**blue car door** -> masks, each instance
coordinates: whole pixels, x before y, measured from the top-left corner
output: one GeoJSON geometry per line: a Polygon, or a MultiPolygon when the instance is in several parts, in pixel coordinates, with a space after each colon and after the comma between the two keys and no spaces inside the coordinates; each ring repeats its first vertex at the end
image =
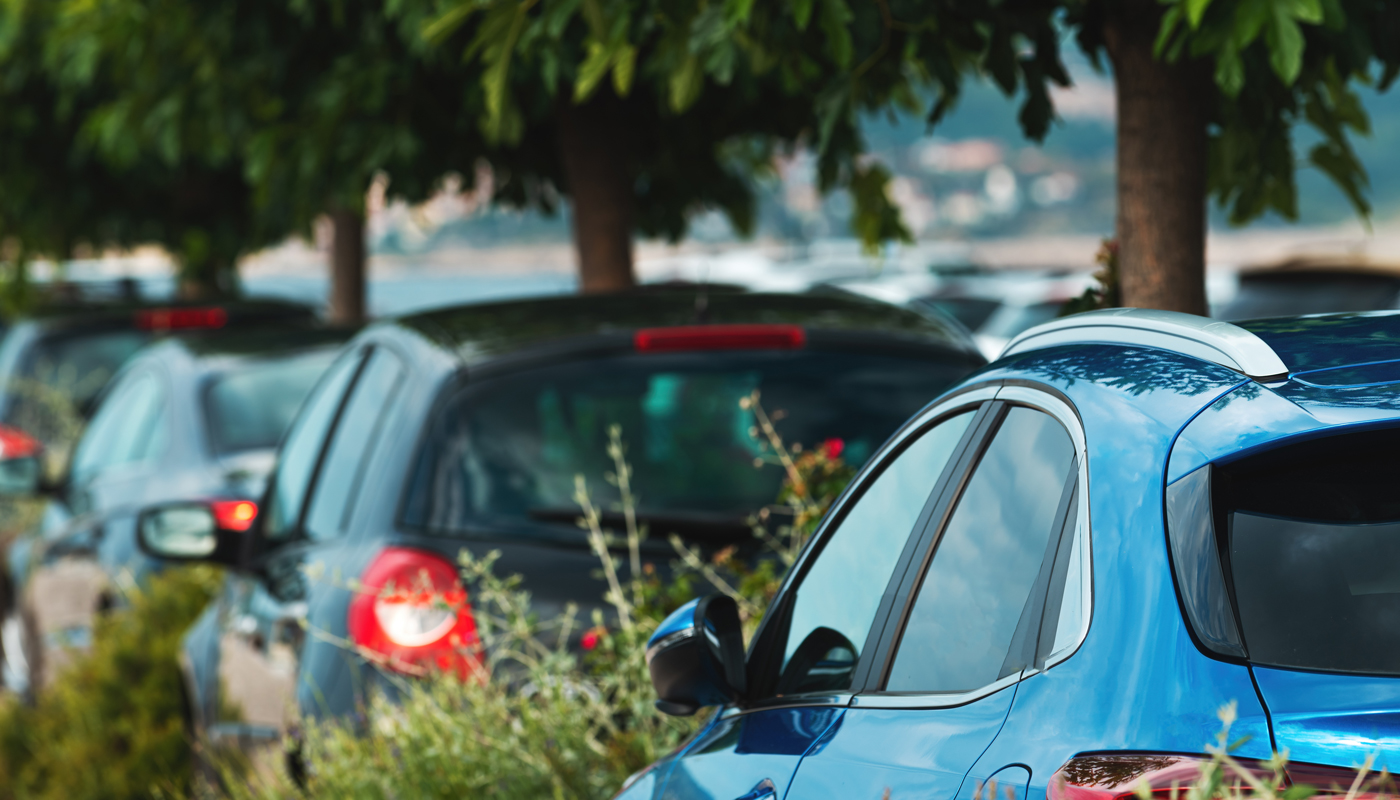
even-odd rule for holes
{"type": "Polygon", "coordinates": [[[913,532],[920,529],[931,510],[930,504],[942,493],[984,417],[987,393],[964,397],[925,414],[901,430],[832,513],[828,524],[798,562],[758,635],[749,660],[750,700],[744,708],[727,708],[673,760],[656,768],[656,796],[678,800],[763,800],[782,797],[802,758],[838,729],[858,674],[868,660],[867,654],[889,600],[888,588],[896,583],[912,552],[913,532]]]}
{"type": "Polygon", "coordinates": [[[998,800],[1012,793],[1023,799],[1029,772],[1013,763],[974,766],[998,734],[1008,714],[1019,680],[1044,660],[1062,615],[1077,613],[1063,604],[1065,583],[1077,583],[1084,567],[1074,533],[1079,527],[1078,487],[1082,448],[1069,431],[1074,419],[1067,406],[1024,389],[1003,390],[989,409],[988,434],[971,446],[972,468],[959,491],[951,491],[916,537],[919,568],[911,568],[898,588],[866,678],[837,727],[803,759],[787,796],[800,799],[909,797],[972,798],[981,784],[996,780],[998,800]],[[1008,392],[1026,404],[1002,402],[1008,392]]]}

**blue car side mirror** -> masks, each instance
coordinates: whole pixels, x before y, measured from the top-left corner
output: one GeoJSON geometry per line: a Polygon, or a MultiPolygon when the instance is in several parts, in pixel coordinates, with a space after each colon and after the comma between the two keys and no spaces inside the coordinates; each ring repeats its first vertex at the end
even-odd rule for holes
{"type": "Polygon", "coordinates": [[[742,632],[737,605],[734,600],[724,595],[713,594],[687,603],[666,618],[648,641],[646,660],[657,696],[656,707],[665,714],[687,716],[708,705],[720,705],[740,699],[745,691],[745,669],[742,632]]]}

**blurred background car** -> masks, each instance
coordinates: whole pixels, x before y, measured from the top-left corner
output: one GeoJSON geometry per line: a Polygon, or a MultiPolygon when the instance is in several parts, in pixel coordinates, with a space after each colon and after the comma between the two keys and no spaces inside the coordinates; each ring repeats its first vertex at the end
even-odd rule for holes
{"type": "Polygon", "coordinates": [[[38,687],[65,657],[66,648],[86,646],[95,614],[119,602],[124,587],[134,585],[160,564],[137,550],[134,516],[145,505],[182,497],[222,499],[230,514],[252,513],[253,504],[237,501],[258,498],[273,464],[276,446],[310,390],[352,331],[279,322],[184,334],[153,344],[132,358],[97,401],[95,414],[77,445],[68,477],[49,503],[41,527],[17,538],[6,554],[6,577],[11,597],[1,630],[4,687],[21,694],[38,687]]]}
{"type": "Polygon", "coordinates": [[[1227,301],[1212,303],[1212,316],[1227,321],[1350,311],[1375,311],[1400,308],[1400,263],[1356,255],[1339,254],[1325,257],[1294,257],[1275,263],[1241,268],[1236,274],[1236,283],[1227,301]]]}
{"type": "Polygon", "coordinates": [[[172,332],[225,328],[240,329],[272,322],[311,323],[316,319],[311,306],[280,301],[237,301],[214,304],[148,303],[127,293],[110,299],[88,293],[69,301],[45,304],[13,323],[0,343],[0,424],[23,432],[43,446],[43,479],[52,484],[62,480],[72,446],[92,412],[96,398],[119,368],[149,341],[172,332]]]}
{"type": "Polygon", "coordinates": [[[859,466],[913,413],[984,361],[963,329],[904,310],[864,300],[719,291],[693,287],[459,307],[380,323],[360,334],[322,378],[287,435],[254,524],[246,535],[220,522],[218,508],[205,503],[168,503],[149,509],[139,526],[142,545],[163,556],[228,564],[237,570],[226,593],[207,609],[185,639],[183,659],[195,733],[205,742],[276,740],[291,715],[349,715],[372,687],[392,691],[393,682],[346,649],[348,644],[389,672],[417,674],[428,668],[463,671],[472,623],[470,599],[452,608],[423,597],[461,595],[455,560],[464,548],[480,555],[499,550],[498,575],[521,574],[541,618],[553,618],[576,604],[584,628],[604,592],[586,534],[578,528],[575,478],[582,475],[608,526],[621,531],[616,491],[607,487],[609,428],[619,426],[632,467],[638,519],[651,530],[642,557],[662,569],[676,555],[666,536],[674,533],[705,554],[725,546],[757,547],[749,517],[775,500],[783,471],[754,465],[764,454],[742,399],[758,395],[787,441],[811,445],[840,438],[846,460],[859,466]],[[401,596],[379,596],[387,584],[410,589],[401,596]]]}
{"type": "Polygon", "coordinates": [[[825,282],[818,291],[848,293],[927,313],[937,311],[954,319],[969,329],[985,359],[996,359],[1010,338],[1031,327],[1053,319],[1060,314],[1066,302],[1081,295],[1094,281],[1092,272],[1018,269],[991,270],[974,266],[964,266],[852,279],[838,279],[825,282]]]}

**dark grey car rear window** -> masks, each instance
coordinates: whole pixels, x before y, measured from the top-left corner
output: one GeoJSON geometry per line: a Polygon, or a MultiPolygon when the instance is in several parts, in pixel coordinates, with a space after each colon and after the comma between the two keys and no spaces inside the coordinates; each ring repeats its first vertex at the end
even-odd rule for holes
{"type": "MultiPolygon", "coordinates": [[[[1215,469],[1210,488],[1213,510],[1210,541],[1220,561],[1238,623],[1241,648],[1250,662],[1264,665],[1349,673],[1400,674],[1400,460],[1394,456],[1400,446],[1400,431],[1384,430],[1334,436],[1276,449],[1215,469]]],[[[1195,573],[1183,571],[1179,551],[1176,563],[1184,597],[1201,588],[1188,586],[1195,573]]],[[[1175,540],[1191,531],[1179,517],[1171,534],[1175,540]]],[[[1219,581],[1206,570],[1199,574],[1219,581]]]]}
{"type": "Polygon", "coordinates": [[[749,533],[744,519],[775,499],[784,474],[780,468],[754,468],[765,452],[752,432],[754,417],[739,402],[756,391],[787,442],[810,447],[839,438],[847,463],[860,466],[906,420],[966,372],[961,364],[880,354],[806,350],[636,355],[584,360],[510,374],[471,385],[443,405],[432,424],[404,504],[403,524],[450,535],[495,519],[557,524],[575,529],[574,476],[583,475],[602,502],[612,502],[604,476],[613,468],[607,452],[609,426],[620,425],[633,472],[639,512],[657,537],[704,521],[749,533]]]}

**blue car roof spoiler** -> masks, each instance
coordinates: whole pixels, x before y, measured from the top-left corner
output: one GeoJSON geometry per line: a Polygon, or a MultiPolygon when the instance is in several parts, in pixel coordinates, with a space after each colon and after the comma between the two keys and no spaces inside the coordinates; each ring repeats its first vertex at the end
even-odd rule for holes
{"type": "Polygon", "coordinates": [[[1272,348],[1258,336],[1236,325],[1186,313],[1147,309],[1117,308],[1086,312],[1065,317],[1028,329],[1011,340],[1000,357],[1067,344],[1096,343],[1145,346],[1173,351],[1221,365],[1260,382],[1287,380],[1289,370],[1272,348]]]}

